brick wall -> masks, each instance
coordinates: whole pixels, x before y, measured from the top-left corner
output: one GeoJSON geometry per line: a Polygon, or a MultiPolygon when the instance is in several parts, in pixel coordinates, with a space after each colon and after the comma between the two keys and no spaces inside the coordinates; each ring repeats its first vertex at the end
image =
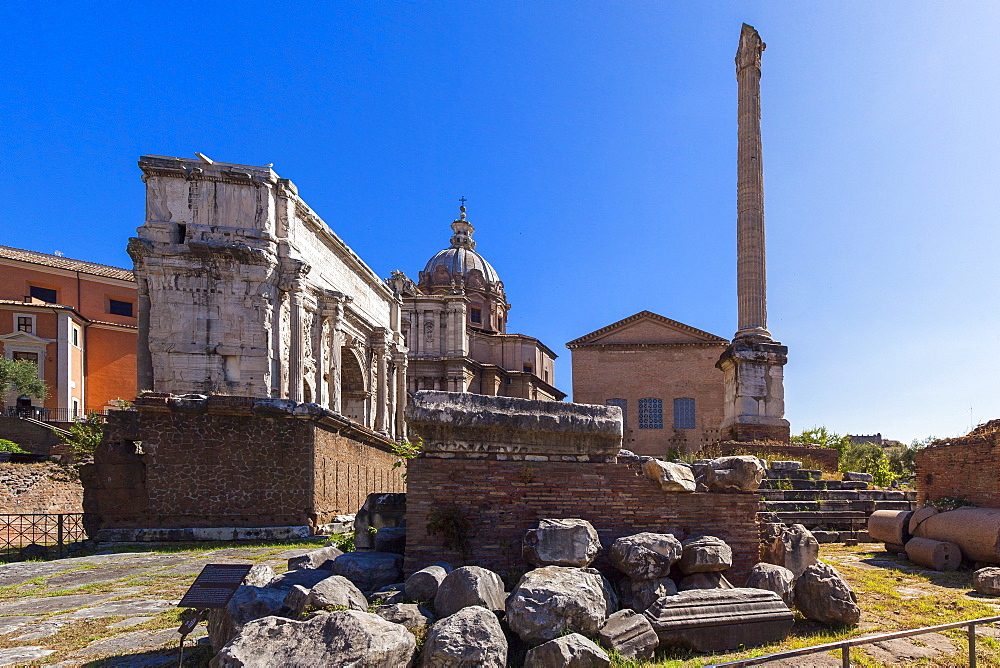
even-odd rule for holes
{"type": "Polygon", "coordinates": [[[724,456],[743,453],[762,454],[769,460],[786,460],[803,461],[806,469],[815,467],[828,472],[835,472],[839,470],[839,454],[836,449],[802,444],[780,444],[772,442],[745,442],[725,441],[709,448],[710,454],[717,456],[724,456]],[[718,454],[714,453],[717,448],[718,454]]]}
{"type": "Polygon", "coordinates": [[[750,567],[759,561],[759,533],[756,515],[761,505],[756,494],[666,494],[657,483],[642,476],[636,467],[619,463],[541,462],[423,458],[411,460],[408,467],[406,574],[442,559],[458,565],[464,562],[461,554],[443,548],[441,537],[428,535],[427,523],[435,509],[453,506],[471,522],[470,551],[465,563],[482,565],[510,577],[527,568],[521,558],[521,544],[525,531],[535,526],[540,518],[582,518],[594,524],[604,548],[594,565],[607,573],[612,573],[606,550],[617,537],[644,531],[673,533],[681,538],[702,534],[719,536],[733,548],[734,564],[731,572],[733,583],[741,586],[750,567]]]}
{"type": "Polygon", "coordinates": [[[355,513],[370,492],[405,491],[389,441],[315,405],[302,412],[292,401],[275,403],[243,397],[211,397],[201,401],[177,403],[167,395],[146,395],[135,402],[138,410],[113,413],[93,464],[80,471],[86,489],[84,507],[94,516],[88,529],[301,526],[328,523],[334,514],[355,513]]]}
{"type": "Polygon", "coordinates": [[[27,464],[0,463],[0,513],[6,514],[27,513],[77,513],[82,512],[83,489],[79,482],[70,477],[65,470],[53,463],[27,464]]]}
{"type": "Polygon", "coordinates": [[[998,449],[999,432],[978,433],[974,432],[961,438],[938,441],[933,445],[916,451],[916,482],[919,503],[948,496],[962,497],[979,506],[991,508],[1000,508],[1000,453],[998,449]]]}
{"type": "Polygon", "coordinates": [[[719,440],[724,410],[724,394],[723,373],[714,366],[727,343],[691,343],[632,345],[604,345],[592,347],[572,347],[573,402],[604,405],[609,399],[623,399],[627,401],[624,430],[623,447],[641,455],[664,457],[673,449],[691,453],[697,452],[704,446],[719,440]],[[638,429],[638,403],[642,398],[660,398],[662,402],[662,429],[638,429]],[[696,429],[674,429],[673,403],[676,398],[694,398],[696,429]]]}

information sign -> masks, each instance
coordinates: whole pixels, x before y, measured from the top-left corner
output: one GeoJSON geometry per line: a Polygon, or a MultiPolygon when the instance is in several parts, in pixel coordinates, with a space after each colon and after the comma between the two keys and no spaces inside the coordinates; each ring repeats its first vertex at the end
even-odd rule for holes
{"type": "Polygon", "coordinates": [[[249,564],[207,564],[190,587],[178,605],[180,607],[199,609],[224,608],[228,603],[253,566],[249,564]]]}

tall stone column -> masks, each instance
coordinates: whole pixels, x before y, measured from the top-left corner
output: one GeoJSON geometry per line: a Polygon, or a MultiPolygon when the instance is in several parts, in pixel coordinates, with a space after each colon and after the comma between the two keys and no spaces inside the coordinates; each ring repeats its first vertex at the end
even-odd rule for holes
{"type": "Polygon", "coordinates": [[[385,338],[386,332],[383,328],[379,328],[376,332],[374,339],[373,348],[376,364],[376,385],[374,430],[379,432],[388,433],[387,414],[388,392],[388,358],[387,343],[385,338]]]}
{"type": "Polygon", "coordinates": [[[397,347],[393,354],[393,361],[396,369],[395,406],[395,422],[394,437],[399,440],[406,439],[407,433],[404,412],[407,401],[407,349],[397,347]]]}
{"type": "Polygon", "coordinates": [[[740,441],[764,440],[789,441],[789,425],[784,415],[783,367],[787,360],[787,348],[771,338],[766,321],[766,266],[760,95],[761,55],[766,47],[754,27],[743,24],[735,61],[738,87],[737,235],[738,328],[733,341],[720,358],[716,366],[723,371],[725,389],[724,417],[721,427],[721,438],[740,441]]]}
{"type": "Polygon", "coordinates": [[[762,156],[760,88],[761,66],[761,55],[766,46],[754,28],[744,23],[736,58],[736,68],[738,87],[738,152],[737,175],[737,249],[738,330],[735,337],[750,335],[771,338],[766,326],[766,262],[762,156]]]}
{"type": "Polygon", "coordinates": [[[300,290],[296,287],[289,290],[290,315],[289,328],[290,340],[288,370],[288,398],[296,402],[301,402],[303,398],[303,379],[302,356],[303,341],[302,320],[302,295],[300,290]]]}
{"type": "Polygon", "coordinates": [[[342,325],[343,319],[343,305],[339,302],[334,302],[323,312],[327,317],[330,330],[329,344],[330,346],[328,376],[328,407],[338,414],[342,414],[342,396],[341,359],[343,343],[342,325]]]}
{"type": "Polygon", "coordinates": [[[287,398],[297,402],[303,401],[303,323],[303,299],[304,279],[311,267],[302,261],[282,258],[282,277],[279,287],[288,295],[290,312],[289,325],[288,379],[287,398]]]}

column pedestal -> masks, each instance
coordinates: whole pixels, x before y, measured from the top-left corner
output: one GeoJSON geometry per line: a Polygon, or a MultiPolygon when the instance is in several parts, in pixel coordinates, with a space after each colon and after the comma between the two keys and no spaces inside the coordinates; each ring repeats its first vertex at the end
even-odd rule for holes
{"type": "Polygon", "coordinates": [[[756,340],[750,337],[736,339],[723,353],[715,366],[723,371],[725,388],[724,418],[721,427],[721,440],[747,441],[766,440],[788,443],[790,436],[789,422],[784,419],[783,368],[787,360],[787,347],[772,341],[756,340]]]}

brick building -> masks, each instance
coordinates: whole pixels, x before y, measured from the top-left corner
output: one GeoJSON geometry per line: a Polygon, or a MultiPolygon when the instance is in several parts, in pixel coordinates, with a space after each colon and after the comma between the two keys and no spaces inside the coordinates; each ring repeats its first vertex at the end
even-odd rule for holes
{"type": "Polygon", "coordinates": [[[567,395],[555,387],[554,352],[537,339],[523,334],[507,333],[507,314],[511,307],[506,298],[503,284],[493,266],[475,250],[474,229],[461,206],[460,217],[451,224],[453,232],[449,247],[436,253],[426,264],[415,283],[398,270],[387,280],[403,301],[402,328],[409,352],[408,386],[410,391],[439,390],[542,400],[562,400],[567,395]]]}
{"type": "Polygon", "coordinates": [[[567,343],[572,355],[573,383],[573,401],[579,403],[616,405],[622,408],[624,417],[624,447],[642,455],[665,456],[671,448],[695,453],[705,445],[718,441],[724,408],[724,390],[723,373],[715,366],[729,342],[725,339],[648,311],[643,311],[567,343]]]}
{"type": "MultiPolygon", "coordinates": [[[[136,393],[137,288],[131,270],[0,245],[0,346],[6,359],[23,359],[38,363],[40,376],[49,387],[49,397],[43,402],[34,399],[34,406],[47,409],[46,418],[68,421],[87,412],[112,407],[111,401],[117,398],[132,399],[136,393]]],[[[14,406],[18,397],[11,395],[2,399],[7,406],[14,406]]]]}

